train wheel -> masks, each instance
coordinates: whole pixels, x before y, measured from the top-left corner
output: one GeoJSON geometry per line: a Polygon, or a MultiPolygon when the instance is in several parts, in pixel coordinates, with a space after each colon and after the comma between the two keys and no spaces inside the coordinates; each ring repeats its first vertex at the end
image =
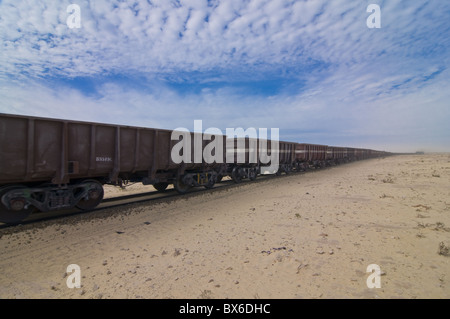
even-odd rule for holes
{"type": "Polygon", "coordinates": [[[279,168],[277,172],[276,171],[276,176],[281,176],[282,172],[281,166],[279,166],[279,168]]]}
{"type": "Polygon", "coordinates": [[[286,165],[284,170],[286,174],[290,174],[292,170],[292,165],[288,164],[286,165]]]}
{"type": "Polygon", "coordinates": [[[257,176],[257,169],[252,168],[252,169],[249,170],[249,179],[252,181],[256,180],[257,176]]]}
{"type": "Polygon", "coordinates": [[[95,180],[87,180],[82,182],[82,184],[86,184],[88,188],[86,197],[82,198],[76,205],[76,207],[82,210],[88,210],[93,209],[98,205],[100,204],[103,199],[104,193],[103,187],[102,184],[95,180]]]}
{"type": "Polygon", "coordinates": [[[182,176],[178,176],[180,177],[177,177],[174,183],[174,187],[177,192],[181,194],[185,194],[190,188],[190,185],[186,184],[182,181],[183,177],[182,176]]]}
{"type": "Polygon", "coordinates": [[[214,186],[215,182],[211,181],[207,182],[209,183],[202,185],[207,189],[212,189],[214,186]]]}
{"type": "Polygon", "coordinates": [[[205,184],[204,185],[205,188],[209,189],[213,188],[215,184],[217,181],[217,177],[218,175],[213,174],[209,174],[208,177],[208,182],[205,184]]]}
{"type": "Polygon", "coordinates": [[[154,188],[160,192],[161,192],[165,191],[169,184],[170,183],[165,182],[161,182],[159,183],[153,184],[154,188]]]}
{"type": "Polygon", "coordinates": [[[234,167],[232,171],[231,176],[232,180],[236,183],[240,183],[242,181],[242,177],[241,170],[239,167],[234,167]]]}
{"type": "Polygon", "coordinates": [[[20,196],[14,197],[9,200],[9,204],[10,208],[8,208],[3,204],[2,197],[8,192],[14,190],[19,190],[23,186],[8,186],[0,189],[0,222],[11,224],[15,224],[18,223],[30,215],[35,209],[32,205],[26,205],[26,199],[20,196]]]}

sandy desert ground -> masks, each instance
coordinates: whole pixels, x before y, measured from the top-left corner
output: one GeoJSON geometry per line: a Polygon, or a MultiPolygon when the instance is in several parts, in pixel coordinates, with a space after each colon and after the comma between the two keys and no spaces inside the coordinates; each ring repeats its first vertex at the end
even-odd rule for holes
{"type": "MultiPolygon", "coordinates": [[[[450,154],[397,156],[357,162],[314,172],[286,176],[195,195],[166,202],[139,204],[71,217],[59,221],[37,225],[20,225],[12,229],[0,229],[0,298],[285,298],[450,298],[450,154]],[[67,267],[70,263],[79,265],[81,273],[81,288],[67,288],[67,267]],[[375,264],[381,268],[380,288],[369,288],[367,266],[375,264]]],[[[108,188],[107,193],[110,197],[115,192],[108,188]]]]}

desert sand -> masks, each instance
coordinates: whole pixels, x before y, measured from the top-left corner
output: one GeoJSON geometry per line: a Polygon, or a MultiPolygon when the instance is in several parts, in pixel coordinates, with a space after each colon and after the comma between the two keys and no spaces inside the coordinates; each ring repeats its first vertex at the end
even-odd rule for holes
{"type": "MultiPolygon", "coordinates": [[[[165,202],[135,204],[33,225],[22,225],[0,230],[0,298],[7,298],[257,298],[356,298],[450,298],[450,154],[426,154],[396,156],[362,161],[306,173],[289,175],[198,194],[165,202]],[[68,288],[67,280],[72,273],[66,271],[69,264],[79,264],[81,275],[81,288],[68,288]],[[367,269],[370,264],[377,264],[381,271],[379,279],[380,288],[369,288],[368,281],[375,283],[367,269]]],[[[107,188],[107,196],[127,192],[107,188]]]]}

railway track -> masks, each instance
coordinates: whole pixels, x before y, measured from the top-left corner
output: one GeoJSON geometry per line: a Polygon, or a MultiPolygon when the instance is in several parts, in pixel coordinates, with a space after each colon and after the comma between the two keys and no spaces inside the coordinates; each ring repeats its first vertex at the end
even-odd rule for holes
{"type": "MultiPolygon", "coordinates": [[[[18,224],[10,224],[0,223],[0,230],[17,228],[19,226],[32,226],[44,222],[60,221],[73,216],[82,216],[86,215],[97,216],[99,212],[105,212],[109,209],[126,206],[126,205],[168,201],[181,198],[191,198],[202,194],[215,192],[223,189],[242,186],[248,183],[255,183],[266,181],[275,178],[282,178],[286,175],[279,176],[273,175],[261,175],[254,181],[245,181],[241,183],[236,183],[230,179],[221,181],[220,183],[216,183],[213,188],[207,189],[203,187],[198,187],[192,188],[187,194],[180,194],[172,188],[168,189],[163,192],[156,191],[152,191],[106,198],[94,209],[84,211],[77,209],[71,209],[34,213],[22,221],[18,224]]],[[[305,172],[292,172],[291,174],[297,175],[305,172]]]]}
{"type": "MultiPolygon", "coordinates": [[[[142,202],[174,196],[173,191],[162,194],[154,192],[116,198],[102,201],[103,183],[120,184],[124,181],[141,182],[145,185],[152,185],[161,192],[171,183],[178,192],[191,196],[200,189],[188,190],[193,186],[213,187],[217,176],[231,176],[236,183],[243,179],[256,179],[259,167],[266,165],[277,165],[277,174],[364,159],[392,155],[386,152],[368,149],[301,143],[245,137],[239,137],[237,131],[231,136],[213,133],[214,142],[206,143],[203,132],[184,132],[177,143],[173,136],[180,132],[165,129],[147,128],[5,114],[0,114],[0,148],[2,152],[0,162],[0,220],[6,223],[23,225],[45,220],[83,213],[67,207],[78,207],[87,214],[131,202],[142,202]],[[194,154],[186,151],[194,144],[194,154]],[[33,214],[34,210],[47,213],[33,214]],[[210,157],[212,149],[215,153],[214,158],[210,157]],[[180,150],[184,153],[180,159],[180,150]],[[270,159],[267,152],[270,148],[270,159]]],[[[225,184],[218,184],[213,190],[225,184]]],[[[273,178],[265,176],[257,179],[273,178]]]]}
{"type": "MultiPolygon", "coordinates": [[[[188,193],[180,194],[173,188],[169,188],[162,192],[155,190],[152,191],[105,198],[95,209],[83,211],[79,209],[72,209],[43,212],[39,212],[32,214],[18,224],[10,224],[0,223],[0,235],[6,231],[10,230],[14,231],[15,228],[32,227],[41,223],[47,223],[62,221],[66,218],[78,216],[84,216],[101,217],[100,213],[105,212],[105,217],[110,216],[114,213],[108,214],[106,210],[110,209],[135,204],[143,204],[155,202],[165,202],[181,198],[191,198],[202,194],[211,193],[226,189],[243,186],[249,184],[258,183],[286,177],[284,176],[299,175],[329,169],[337,166],[329,166],[327,167],[313,169],[305,171],[293,171],[288,174],[278,175],[273,174],[263,175],[259,175],[254,181],[245,180],[239,183],[235,183],[231,178],[222,180],[221,182],[215,184],[212,188],[196,187],[191,188],[188,193]]],[[[349,162],[338,166],[351,164],[349,162]]]]}

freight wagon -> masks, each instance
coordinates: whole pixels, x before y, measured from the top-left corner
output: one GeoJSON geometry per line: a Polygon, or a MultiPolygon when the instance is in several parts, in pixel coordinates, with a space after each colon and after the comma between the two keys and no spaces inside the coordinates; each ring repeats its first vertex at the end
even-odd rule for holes
{"type": "Polygon", "coordinates": [[[347,148],[343,147],[341,147],[329,146],[327,150],[327,165],[337,165],[343,163],[347,160],[347,148]]]}
{"type": "MultiPolygon", "coordinates": [[[[190,161],[175,164],[171,158],[172,147],[179,142],[171,139],[172,131],[167,130],[113,125],[0,114],[0,221],[11,222],[23,219],[34,210],[45,211],[77,207],[84,210],[95,208],[103,199],[103,183],[122,185],[125,181],[140,182],[146,185],[152,185],[159,190],[163,190],[171,183],[181,193],[185,192],[192,186],[202,185],[211,188],[224,168],[223,163],[195,163],[192,152],[190,161]]],[[[203,147],[208,141],[202,139],[203,147]]],[[[188,133],[193,139],[195,133],[188,133]]]]}
{"type": "Polygon", "coordinates": [[[312,167],[316,168],[324,167],[327,158],[327,154],[328,146],[326,145],[311,144],[301,143],[296,143],[295,158],[296,164],[295,166],[300,170],[306,170],[312,167]]]}
{"type": "Polygon", "coordinates": [[[103,184],[109,184],[121,186],[129,182],[140,182],[146,185],[152,185],[159,191],[164,191],[171,183],[179,193],[185,193],[192,187],[203,186],[210,189],[225,176],[229,176],[237,183],[246,178],[254,180],[264,167],[271,167],[273,174],[289,173],[293,170],[301,171],[311,167],[322,167],[331,162],[340,163],[344,161],[388,155],[384,152],[322,145],[226,136],[148,128],[12,115],[0,114],[0,222],[14,223],[26,218],[32,211],[49,211],[76,207],[82,210],[94,209],[102,200],[104,195],[103,184]]]}

